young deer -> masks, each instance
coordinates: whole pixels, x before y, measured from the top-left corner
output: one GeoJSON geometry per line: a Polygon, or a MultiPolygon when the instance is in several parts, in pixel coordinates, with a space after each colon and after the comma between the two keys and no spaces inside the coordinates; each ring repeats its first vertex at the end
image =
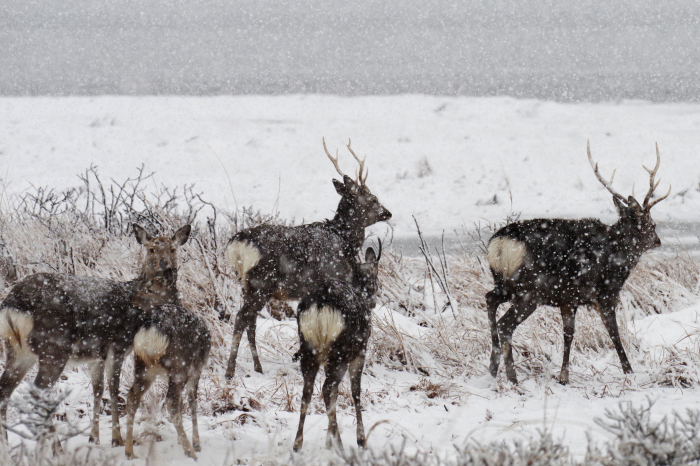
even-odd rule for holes
{"type": "Polygon", "coordinates": [[[357,443],[362,448],[366,443],[361,411],[361,380],[365,359],[365,354],[371,331],[371,312],[375,305],[375,296],[378,289],[378,265],[381,255],[381,241],[377,255],[371,247],[367,249],[365,263],[356,265],[356,270],[351,284],[341,280],[327,279],[318,284],[318,289],[308,295],[300,302],[297,315],[300,340],[300,366],[304,380],[299,425],[293,449],[297,451],[302,447],[304,422],[313,391],[316,374],[321,366],[325,366],[326,377],[322,391],[329,423],[327,434],[326,447],[330,449],[334,441],[343,449],[336,417],[336,404],[340,382],[349,368],[352,395],[356,414],[357,428],[357,443]]]}
{"type": "Polygon", "coordinates": [[[176,280],[177,274],[177,249],[187,241],[191,227],[187,225],[181,228],[171,237],[151,237],[142,227],[133,224],[136,240],[148,250],[139,275],[135,280],[124,282],[92,277],[77,277],[73,275],[39,273],[25,278],[15,285],[0,307],[0,335],[5,343],[6,355],[5,370],[0,378],[0,413],[5,420],[8,400],[29,369],[38,361],[39,369],[34,384],[40,388],[50,387],[57,381],[68,361],[91,362],[90,370],[94,394],[93,419],[90,441],[99,444],[99,416],[104,388],[104,369],[108,354],[112,355],[111,371],[108,375],[112,416],[112,446],[123,445],[119,424],[118,395],[122,362],[133,343],[134,336],[142,324],[140,311],[130,306],[131,298],[149,279],[167,272],[176,280]]]}
{"type": "Polygon", "coordinates": [[[616,320],[616,308],[621,288],[644,252],[661,245],[650,211],[652,207],[669,195],[670,191],[654,201],[650,201],[659,182],[654,179],[661,163],[657,145],[657,161],[653,170],[646,169],[650,176],[650,187],[641,206],[632,195],[626,198],[612,189],[612,177],[609,182],[602,178],[588,148],[588,159],[598,180],[611,193],[620,218],[615,224],[610,226],[594,219],[571,220],[559,219],[536,219],[509,224],[494,234],[488,245],[488,259],[496,287],[485,295],[492,334],[491,376],[497,377],[502,345],[508,381],[517,383],[512,351],[512,335],[517,326],[533,313],[538,305],[558,306],[561,311],[564,330],[564,354],[559,383],[569,383],[569,358],[575,327],[575,317],[578,306],[591,305],[598,311],[614,345],[625,373],[633,373],[621,341],[616,320]],[[496,322],[498,305],[511,301],[511,308],[496,322]]]}
{"type": "Polygon", "coordinates": [[[227,378],[233,378],[242,331],[246,330],[255,370],[263,373],[255,345],[256,315],[273,296],[283,300],[301,299],[323,279],[334,278],[350,283],[356,256],[364,240],[364,228],[391,218],[391,213],[382,206],[366,185],[367,174],[364,170],[364,159],[360,160],[348,144],[348,149],[360,165],[358,182],[343,174],[338,165],[338,158],[332,158],[323,142],[325,152],[344,181],[333,180],[336,191],[342,196],[335,217],[331,220],[293,227],[273,225],[263,225],[239,232],[232,237],[227,248],[227,257],[243,283],[243,306],[236,316],[231,352],[226,373],[227,378]]]}
{"type": "Polygon", "coordinates": [[[133,433],[134,419],[142,397],[158,376],[166,376],[168,381],[168,389],[166,397],[167,406],[178,435],[178,441],[183,447],[186,456],[197,459],[195,452],[201,451],[197,420],[197,394],[200,375],[209,353],[211,345],[210,333],[204,321],[180,304],[175,283],[167,277],[155,277],[133,297],[132,305],[143,312],[147,317],[147,322],[138,332],[134,340],[134,351],[135,369],[134,382],[128,394],[127,405],[126,443],[125,452],[128,459],[136,458],[133,449],[133,433]],[[188,440],[183,427],[181,409],[183,388],[187,391],[192,422],[192,445],[188,440]]]}

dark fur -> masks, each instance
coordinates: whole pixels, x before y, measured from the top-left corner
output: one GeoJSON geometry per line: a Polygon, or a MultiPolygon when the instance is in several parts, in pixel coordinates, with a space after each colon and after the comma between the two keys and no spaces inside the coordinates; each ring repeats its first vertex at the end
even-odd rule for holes
{"type": "MultiPolygon", "coordinates": [[[[378,260],[373,250],[369,248],[365,264],[357,264],[351,283],[339,280],[327,279],[321,283],[316,291],[306,296],[299,304],[297,320],[315,304],[318,308],[329,306],[339,311],[343,316],[344,328],[331,346],[325,366],[326,377],[322,390],[329,421],[327,440],[328,449],[335,440],[342,449],[337,422],[335,405],[338,393],[338,387],[346,372],[350,369],[351,390],[356,413],[357,427],[357,442],[360,447],[365,446],[365,435],[361,410],[361,379],[368,341],[371,333],[371,312],[375,305],[375,296],[378,289],[378,260]]],[[[293,450],[298,451],[303,445],[303,428],[307,410],[312,396],[315,378],[322,362],[314,349],[306,340],[300,329],[300,365],[304,381],[300,413],[300,421],[293,450]]]]}
{"type": "MultiPolygon", "coordinates": [[[[168,337],[169,344],[165,353],[157,362],[158,367],[165,370],[168,378],[168,387],[166,401],[170,415],[178,433],[178,438],[187,456],[197,458],[194,452],[201,451],[198,431],[197,416],[197,394],[200,375],[209,355],[211,344],[211,336],[206,324],[202,319],[180,304],[174,284],[166,280],[156,278],[137,293],[132,302],[134,306],[140,309],[148,316],[148,321],[142,329],[154,328],[160,333],[168,337]],[[182,427],[182,391],[188,388],[188,399],[193,428],[193,441],[191,446],[182,427]]],[[[134,382],[129,392],[127,402],[127,431],[125,452],[128,458],[134,458],[133,447],[133,428],[134,418],[142,397],[155,380],[157,368],[148,366],[139,356],[135,354],[134,382]]]]}
{"type": "Polygon", "coordinates": [[[343,183],[333,179],[337,191],[342,197],[334,219],[295,227],[264,225],[239,232],[229,242],[245,242],[259,250],[261,258],[258,264],[249,271],[243,285],[244,303],[236,318],[231,353],[226,373],[227,379],[234,375],[238,349],[242,332],[246,330],[254,361],[255,371],[262,372],[255,342],[256,318],[258,313],[273,296],[284,300],[301,298],[314,289],[320,281],[330,278],[351,282],[357,255],[364,239],[364,228],[377,222],[391,219],[391,213],[384,208],[371,193],[367,187],[359,185],[346,176],[343,183]]]}
{"type": "MultiPolygon", "coordinates": [[[[166,273],[176,281],[176,252],[172,250],[187,240],[190,230],[189,225],[180,229],[173,238],[151,238],[139,225],[133,225],[137,240],[149,249],[140,274],[136,280],[125,282],[63,274],[35,274],[23,279],[12,289],[0,308],[13,308],[32,316],[34,325],[28,339],[29,347],[38,358],[39,370],[34,383],[38,388],[48,388],[57,381],[69,359],[93,359],[91,373],[94,396],[93,417],[94,421],[90,442],[99,443],[99,415],[104,387],[104,365],[109,352],[113,354],[112,374],[108,374],[113,427],[112,446],[123,445],[119,424],[118,396],[121,368],[125,356],[132,346],[134,336],[143,323],[141,312],[131,307],[130,302],[137,291],[152,277],[166,273]]],[[[4,420],[7,407],[6,402],[33,364],[18,360],[10,345],[6,345],[6,369],[0,379],[0,409],[4,420]]]]}
{"type": "Polygon", "coordinates": [[[648,213],[630,196],[629,207],[614,199],[620,215],[619,221],[610,227],[595,219],[572,220],[554,219],[538,219],[513,223],[499,230],[492,238],[508,237],[526,244],[527,253],[523,264],[510,279],[491,269],[496,286],[486,297],[492,334],[493,349],[491,358],[490,373],[496,377],[503,343],[507,377],[512,382],[517,382],[513,361],[511,339],[515,328],[531,314],[538,305],[550,305],[560,307],[564,324],[564,359],[560,381],[567,384],[570,349],[574,334],[576,309],[582,305],[592,305],[598,310],[614,344],[625,373],[631,373],[632,369],[621,342],[615,314],[621,288],[644,252],[661,244],[655,232],[655,224],[648,213]],[[513,305],[496,324],[496,316],[498,305],[510,301],[513,305]]]}

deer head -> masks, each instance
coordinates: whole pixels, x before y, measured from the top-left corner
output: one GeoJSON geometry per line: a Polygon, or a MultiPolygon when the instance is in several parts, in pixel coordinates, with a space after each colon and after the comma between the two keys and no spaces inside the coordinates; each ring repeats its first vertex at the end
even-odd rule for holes
{"type": "Polygon", "coordinates": [[[323,143],[325,152],[342,178],[342,182],[336,179],[333,180],[334,185],[337,193],[342,196],[337,215],[343,215],[359,223],[363,229],[380,221],[385,221],[390,219],[393,215],[387,209],[380,204],[376,196],[374,196],[366,185],[366,181],[368,174],[368,169],[365,168],[365,163],[366,157],[361,160],[351,148],[351,141],[348,142],[347,147],[359,165],[359,170],[356,174],[355,180],[344,174],[340,169],[338,163],[338,153],[334,159],[327,149],[324,138],[323,143]]]}
{"type": "Polygon", "coordinates": [[[660,155],[657,143],[656,148],[656,164],[654,168],[650,169],[644,166],[650,177],[649,188],[641,206],[632,194],[626,198],[612,188],[615,171],[613,171],[610,181],[606,181],[601,175],[598,168],[598,164],[593,162],[590,150],[590,142],[587,147],[588,160],[598,180],[613,196],[613,201],[620,217],[619,225],[627,227],[638,241],[637,247],[641,252],[661,246],[661,242],[656,232],[656,225],[650,214],[651,208],[669,196],[671,190],[671,186],[666,194],[653,201],[651,200],[655,190],[658,186],[660,181],[656,181],[655,177],[660,165],[660,155]]]}
{"type": "Polygon", "coordinates": [[[148,280],[165,272],[172,271],[176,281],[178,264],[177,259],[177,252],[178,248],[187,242],[191,231],[191,225],[186,225],[177,230],[172,237],[160,236],[155,238],[151,236],[139,225],[133,224],[134,233],[139,244],[143,245],[146,250],[146,257],[142,264],[141,279],[148,280]]]}

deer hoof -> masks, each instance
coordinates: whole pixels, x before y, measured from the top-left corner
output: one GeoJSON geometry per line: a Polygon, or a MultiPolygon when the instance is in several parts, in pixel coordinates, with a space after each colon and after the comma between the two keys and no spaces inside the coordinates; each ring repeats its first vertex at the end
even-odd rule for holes
{"type": "Polygon", "coordinates": [[[139,458],[132,452],[125,452],[125,455],[128,460],[132,460],[137,459],[139,458]]]}
{"type": "Polygon", "coordinates": [[[192,458],[196,460],[197,458],[196,454],[195,454],[194,450],[186,450],[185,453],[186,456],[192,458]]]}
{"type": "Polygon", "coordinates": [[[113,438],[112,441],[112,447],[119,447],[124,446],[124,442],[122,438],[113,438]]]}
{"type": "Polygon", "coordinates": [[[91,435],[89,437],[89,443],[97,445],[101,444],[100,443],[99,437],[98,437],[91,435]]]}
{"type": "Polygon", "coordinates": [[[201,445],[198,443],[193,443],[193,450],[196,452],[201,452],[201,445]]]}

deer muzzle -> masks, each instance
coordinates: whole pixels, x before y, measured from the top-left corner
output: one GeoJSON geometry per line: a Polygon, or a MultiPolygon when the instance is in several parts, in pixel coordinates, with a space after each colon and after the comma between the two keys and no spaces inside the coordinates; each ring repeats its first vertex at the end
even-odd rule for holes
{"type": "Polygon", "coordinates": [[[378,219],[378,221],[384,221],[388,220],[392,218],[392,216],[391,212],[384,208],[383,207],[379,214],[378,219]]]}

